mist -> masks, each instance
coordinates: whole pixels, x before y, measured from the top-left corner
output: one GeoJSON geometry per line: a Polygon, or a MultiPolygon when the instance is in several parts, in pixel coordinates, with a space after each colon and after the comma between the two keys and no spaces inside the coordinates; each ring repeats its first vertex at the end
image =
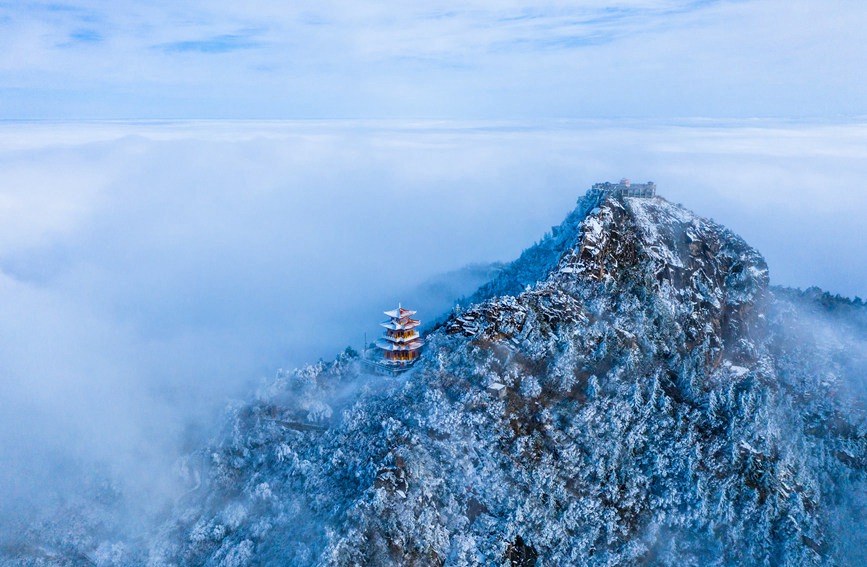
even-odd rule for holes
{"type": "Polygon", "coordinates": [[[511,260],[562,220],[592,183],[624,177],[657,182],[660,195],[727,225],[766,255],[773,283],[803,287],[814,285],[848,296],[867,296],[867,258],[860,249],[867,217],[867,129],[866,125],[756,122],[660,124],[371,121],[223,122],[6,122],[0,132],[0,374],[0,479],[7,488],[0,497],[0,536],[9,541],[32,516],[49,515],[72,494],[92,494],[95,473],[125,498],[126,518],[153,512],[183,490],[175,469],[178,458],[211,432],[213,419],[231,399],[245,399],[282,369],[333,356],[348,346],[358,349],[378,333],[382,312],[396,305],[424,306],[420,319],[431,321],[477,283],[486,264],[511,260]],[[458,271],[470,264],[482,266],[476,271],[458,271]]]}

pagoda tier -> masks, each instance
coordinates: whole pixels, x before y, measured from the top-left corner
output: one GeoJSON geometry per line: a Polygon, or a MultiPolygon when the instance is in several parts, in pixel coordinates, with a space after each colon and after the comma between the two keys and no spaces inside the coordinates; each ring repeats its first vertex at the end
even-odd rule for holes
{"type": "Polygon", "coordinates": [[[407,318],[417,313],[416,311],[412,310],[405,309],[400,306],[397,309],[389,311],[384,312],[387,316],[393,319],[402,319],[407,318]]]}
{"type": "Polygon", "coordinates": [[[396,344],[407,344],[417,340],[421,337],[418,332],[414,330],[406,331],[393,331],[389,330],[383,337],[384,340],[396,344]]]}
{"type": "Polygon", "coordinates": [[[382,350],[385,365],[402,367],[413,363],[420,355],[420,350],[424,343],[420,338],[420,333],[416,329],[420,324],[420,320],[410,318],[417,311],[402,308],[399,304],[397,309],[384,312],[390,319],[380,324],[387,330],[384,334],[376,343],[377,347],[382,350]]]}
{"type": "Polygon", "coordinates": [[[404,366],[408,366],[416,361],[420,355],[420,351],[416,350],[417,351],[385,351],[384,356],[385,365],[395,365],[400,367],[404,366]]]}
{"type": "Polygon", "coordinates": [[[407,330],[415,328],[420,325],[420,321],[415,319],[407,319],[405,323],[401,323],[400,320],[391,320],[380,323],[380,325],[390,330],[407,330]]]}
{"type": "Polygon", "coordinates": [[[376,343],[379,348],[388,351],[411,351],[419,349],[423,346],[423,342],[419,340],[414,340],[407,343],[399,343],[391,342],[386,340],[380,339],[376,343]]]}

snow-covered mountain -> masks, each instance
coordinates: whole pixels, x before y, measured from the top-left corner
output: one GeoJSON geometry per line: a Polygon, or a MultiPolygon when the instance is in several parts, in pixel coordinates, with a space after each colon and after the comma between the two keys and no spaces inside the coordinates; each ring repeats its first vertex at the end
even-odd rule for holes
{"type": "Polygon", "coordinates": [[[114,555],[79,551],[95,563],[215,565],[867,565],[867,340],[867,313],[862,304],[819,292],[770,288],[763,256],[726,228],[660,198],[631,198],[590,190],[564,222],[474,294],[467,305],[429,333],[423,360],[397,379],[368,374],[350,349],[334,361],[282,372],[250,402],[234,406],[218,439],[184,461],[190,489],[146,546],[128,546],[114,555]]]}

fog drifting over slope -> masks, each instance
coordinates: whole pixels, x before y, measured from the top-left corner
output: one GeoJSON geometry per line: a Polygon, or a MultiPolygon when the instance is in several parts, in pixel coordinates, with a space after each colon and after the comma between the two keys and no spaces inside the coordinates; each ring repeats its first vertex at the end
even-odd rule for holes
{"type": "Polygon", "coordinates": [[[326,357],[376,334],[381,312],[396,302],[421,303],[409,292],[436,275],[474,262],[509,261],[561,220],[592,182],[626,177],[657,182],[661,195],[729,226],[767,256],[773,283],[800,286],[816,285],[845,295],[867,295],[867,259],[860,249],[867,215],[867,125],[687,124],[676,126],[613,126],[603,123],[552,123],[543,127],[518,124],[398,122],[189,123],[6,123],[0,133],[0,310],[0,479],[9,489],[0,500],[1,531],[13,529],[23,501],[52,505],[52,493],[74,491],[79,473],[102,466],[123,490],[171,493],[172,463],[182,446],[184,425],[223,405],[228,397],[247,396],[255,383],[278,369],[326,357]]]}

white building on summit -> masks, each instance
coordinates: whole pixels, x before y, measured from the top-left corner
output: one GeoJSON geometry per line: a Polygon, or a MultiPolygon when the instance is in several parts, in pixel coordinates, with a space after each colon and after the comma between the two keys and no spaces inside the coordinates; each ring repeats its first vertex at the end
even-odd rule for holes
{"type": "Polygon", "coordinates": [[[646,197],[644,198],[654,197],[656,192],[656,185],[652,181],[642,184],[632,184],[629,179],[624,178],[618,183],[607,182],[594,184],[592,188],[606,193],[630,197],[646,197]]]}
{"type": "Polygon", "coordinates": [[[384,312],[390,319],[380,324],[386,329],[385,334],[376,343],[377,347],[383,351],[383,359],[381,364],[397,368],[410,366],[418,359],[423,342],[420,337],[419,333],[416,329],[420,325],[420,321],[411,317],[417,312],[402,308],[399,304],[397,309],[384,312]]]}

